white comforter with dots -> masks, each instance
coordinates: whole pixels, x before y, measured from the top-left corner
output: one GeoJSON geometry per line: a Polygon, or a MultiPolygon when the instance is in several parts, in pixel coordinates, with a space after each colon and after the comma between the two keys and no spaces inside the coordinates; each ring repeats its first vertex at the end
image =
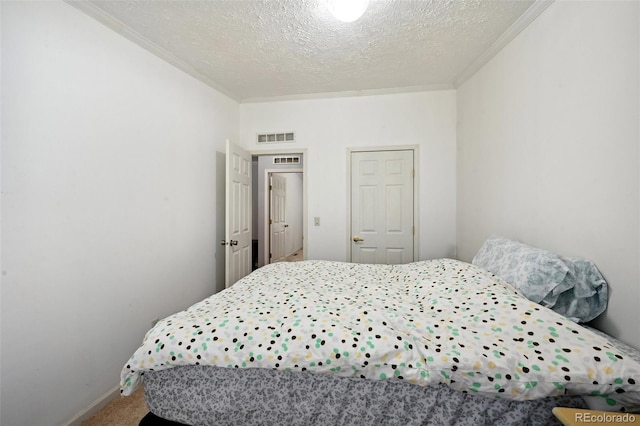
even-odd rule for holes
{"type": "Polygon", "coordinates": [[[603,337],[519,295],[513,288],[490,273],[470,264],[450,259],[440,259],[401,265],[374,265],[321,261],[271,264],[255,271],[229,288],[161,321],[147,333],[142,344],[121,371],[121,392],[130,395],[140,383],[145,371],[197,364],[233,368],[261,368],[358,377],[376,380],[404,380],[420,385],[444,383],[457,390],[517,400],[525,400],[565,394],[600,396],[612,408],[638,409],[640,397],[640,365],[603,337]]]}

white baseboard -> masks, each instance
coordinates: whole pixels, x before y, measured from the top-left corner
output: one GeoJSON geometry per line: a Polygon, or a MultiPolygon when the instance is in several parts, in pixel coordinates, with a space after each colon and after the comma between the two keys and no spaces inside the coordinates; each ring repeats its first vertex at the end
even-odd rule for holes
{"type": "Polygon", "coordinates": [[[101,396],[93,402],[86,408],[77,414],[73,417],[67,422],[62,425],[64,426],[80,426],[82,422],[88,419],[94,415],[105,406],[109,403],[115,399],[120,396],[120,386],[116,386],[109,391],[101,396]]]}

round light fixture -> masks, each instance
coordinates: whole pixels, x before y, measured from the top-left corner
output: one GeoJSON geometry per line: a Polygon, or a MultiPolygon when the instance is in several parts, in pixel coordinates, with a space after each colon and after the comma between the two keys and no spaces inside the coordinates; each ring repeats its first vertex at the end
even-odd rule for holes
{"type": "Polygon", "coordinates": [[[367,8],[370,0],[328,0],[328,6],[330,11],[334,16],[337,19],[343,22],[352,22],[358,19],[363,15],[367,8]]]}

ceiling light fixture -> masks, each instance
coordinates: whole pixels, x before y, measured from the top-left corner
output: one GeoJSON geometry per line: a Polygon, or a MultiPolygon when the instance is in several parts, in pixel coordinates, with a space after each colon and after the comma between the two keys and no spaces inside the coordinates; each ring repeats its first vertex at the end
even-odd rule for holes
{"type": "Polygon", "coordinates": [[[363,15],[367,8],[370,0],[329,0],[328,3],[329,9],[335,18],[343,22],[352,22],[358,19],[363,15]]]}

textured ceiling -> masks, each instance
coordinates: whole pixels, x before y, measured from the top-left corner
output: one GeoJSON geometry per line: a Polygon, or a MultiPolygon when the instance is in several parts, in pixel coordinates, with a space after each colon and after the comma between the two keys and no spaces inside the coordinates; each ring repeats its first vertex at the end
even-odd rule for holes
{"type": "Polygon", "coordinates": [[[402,91],[452,87],[514,26],[535,2],[523,0],[372,0],[362,19],[351,23],[341,23],[331,16],[325,0],[293,0],[123,1],[91,1],[70,3],[157,54],[239,101],[246,101],[341,92],[402,91]]]}

